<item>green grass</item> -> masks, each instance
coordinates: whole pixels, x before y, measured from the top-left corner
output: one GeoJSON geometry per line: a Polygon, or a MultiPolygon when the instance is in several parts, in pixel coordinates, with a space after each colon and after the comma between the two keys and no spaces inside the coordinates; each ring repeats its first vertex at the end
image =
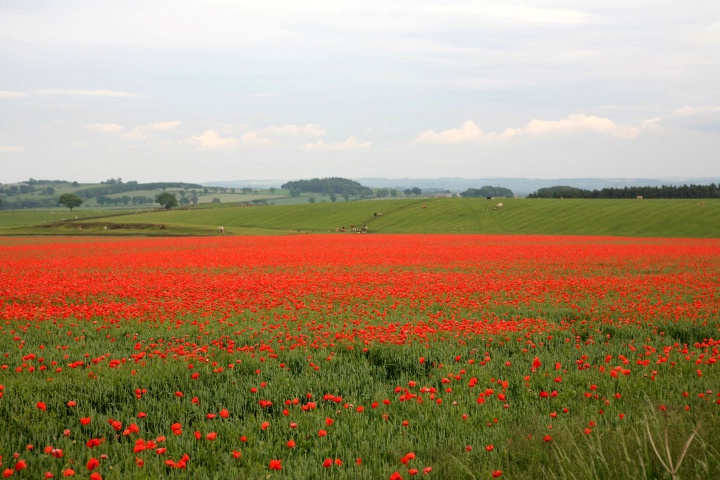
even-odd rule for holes
{"type": "MultiPolygon", "coordinates": [[[[309,204],[305,196],[295,200],[303,203],[249,207],[226,203],[201,205],[192,208],[167,211],[157,210],[140,213],[130,212],[105,218],[106,213],[78,209],[78,215],[83,222],[107,222],[117,224],[144,224],[165,225],[165,229],[156,232],[146,229],[141,234],[186,235],[215,234],[219,225],[226,227],[226,233],[237,234],[315,232],[334,232],[336,228],[367,225],[371,233],[442,233],[598,235],[644,237],[675,237],[720,238],[720,200],[705,200],[705,207],[699,207],[697,200],[641,200],[505,199],[503,208],[495,209],[496,200],[454,198],[354,201],[323,202],[319,195],[317,203],[309,204]]],[[[65,234],[108,233],[99,226],[78,231],[75,225],[50,229],[41,225],[62,218],[74,218],[74,213],[55,211],[54,215],[47,212],[0,212],[0,234],[65,234]]],[[[109,233],[131,233],[126,229],[115,229],[109,233]]]]}

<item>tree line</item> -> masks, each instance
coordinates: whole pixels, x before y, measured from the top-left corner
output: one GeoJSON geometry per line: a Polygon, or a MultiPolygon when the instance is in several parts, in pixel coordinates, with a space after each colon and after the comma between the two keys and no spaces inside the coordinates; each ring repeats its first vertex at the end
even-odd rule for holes
{"type": "Polygon", "coordinates": [[[684,185],[680,186],[664,185],[658,187],[652,186],[628,186],[621,188],[607,188],[590,190],[567,186],[556,186],[538,189],[535,193],[528,194],[528,198],[597,198],[620,199],[635,198],[639,197],[646,198],[687,199],[705,199],[720,198],[720,187],[712,182],[708,185],[684,185]]]}
{"type": "Polygon", "coordinates": [[[331,177],[329,178],[315,178],[308,180],[303,180],[291,181],[281,185],[281,188],[286,189],[290,191],[291,196],[298,196],[304,192],[321,193],[319,194],[350,196],[369,197],[374,195],[373,190],[360,184],[359,182],[339,177],[331,177]]]}
{"type": "Polygon", "coordinates": [[[482,197],[486,198],[493,197],[501,197],[510,198],[514,197],[513,192],[509,189],[502,187],[484,186],[478,189],[470,188],[460,194],[461,197],[482,197]]]}
{"type": "Polygon", "coordinates": [[[85,188],[81,188],[74,193],[84,199],[96,197],[103,195],[105,196],[114,194],[134,191],[139,190],[151,190],[171,188],[198,189],[203,189],[202,185],[179,182],[167,182],[139,183],[135,181],[130,181],[126,183],[118,183],[116,180],[115,183],[105,183],[100,186],[85,188]]]}

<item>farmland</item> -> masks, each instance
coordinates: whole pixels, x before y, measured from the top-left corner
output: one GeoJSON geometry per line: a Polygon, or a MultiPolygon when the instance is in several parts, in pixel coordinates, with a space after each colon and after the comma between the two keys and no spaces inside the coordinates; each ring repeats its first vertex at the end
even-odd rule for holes
{"type": "Polygon", "coordinates": [[[317,233],[334,233],[336,228],[367,225],[371,233],[545,234],[630,236],[635,237],[720,238],[720,200],[706,200],[701,208],[696,200],[671,199],[634,200],[546,199],[503,199],[503,208],[495,208],[497,201],[468,198],[405,198],[393,200],[346,201],[260,206],[244,206],[236,204],[219,204],[172,210],[154,210],[146,209],[118,211],[79,208],[72,211],[0,211],[0,234],[15,235],[160,235],[217,235],[217,226],[224,226],[227,234],[238,235],[317,233]]]}
{"type": "MultiPolygon", "coordinates": [[[[543,235],[307,235],[162,238],[82,237],[0,237],[0,417],[7,423],[0,433],[1,472],[20,479],[77,476],[83,478],[413,478],[669,478],[677,466],[679,479],[720,477],[718,337],[720,249],[719,239],[599,237],[543,235]]],[[[426,201],[407,210],[422,216],[442,204],[426,201]]],[[[388,201],[382,219],[400,223],[388,201]]],[[[189,215],[193,212],[162,212],[157,215],[189,215]]]]}

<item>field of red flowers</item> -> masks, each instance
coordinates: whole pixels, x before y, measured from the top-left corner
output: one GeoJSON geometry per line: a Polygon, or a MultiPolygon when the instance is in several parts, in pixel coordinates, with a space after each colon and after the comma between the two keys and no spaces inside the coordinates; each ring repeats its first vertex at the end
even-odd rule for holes
{"type": "Polygon", "coordinates": [[[0,473],[13,478],[326,478],[649,478],[720,478],[720,367],[720,240],[532,236],[425,235],[302,235],[283,237],[243,237],[167,239],[2,238],[0,246],[0,473]]]}

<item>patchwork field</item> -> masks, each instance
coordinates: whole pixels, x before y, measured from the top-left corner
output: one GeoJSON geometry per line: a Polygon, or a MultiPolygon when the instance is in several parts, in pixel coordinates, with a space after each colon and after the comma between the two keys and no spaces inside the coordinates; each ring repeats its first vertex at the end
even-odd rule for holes
{"type": "Polygon", "coordinates": [[[148,236],[217,235],[219,226],[224,226],[227,235],[267,235],[307,233],[334,233],[337,229],[367,226],[370,233],[412,233],[600,235],[643,237],[720,238],[720,200],[705,200],[700,208],[698,200],[682,199],[624,200],[618,199],[512,199],[490,200],[474,198],[410,198],[412,199],[322,202],[289,205],[247,206],[235,204],[208,205],[183,209],[120,211],[77,208],[73,211],[0,211],[0,235],[139,235],[148,236]],[[499,201],[504,207],[496,208],[499,201]]]}
{"type": "Polygon", "coordinates": [[[536,478],[720,478],[720,373],[717,361],[720,344],[720,239],[470,235],[377,235],[238,236],[182,238],[0,237],[0,454],[5,477],[23,478],[281,478],[407,479],[416,476],[441,479],[536,478]]]}

